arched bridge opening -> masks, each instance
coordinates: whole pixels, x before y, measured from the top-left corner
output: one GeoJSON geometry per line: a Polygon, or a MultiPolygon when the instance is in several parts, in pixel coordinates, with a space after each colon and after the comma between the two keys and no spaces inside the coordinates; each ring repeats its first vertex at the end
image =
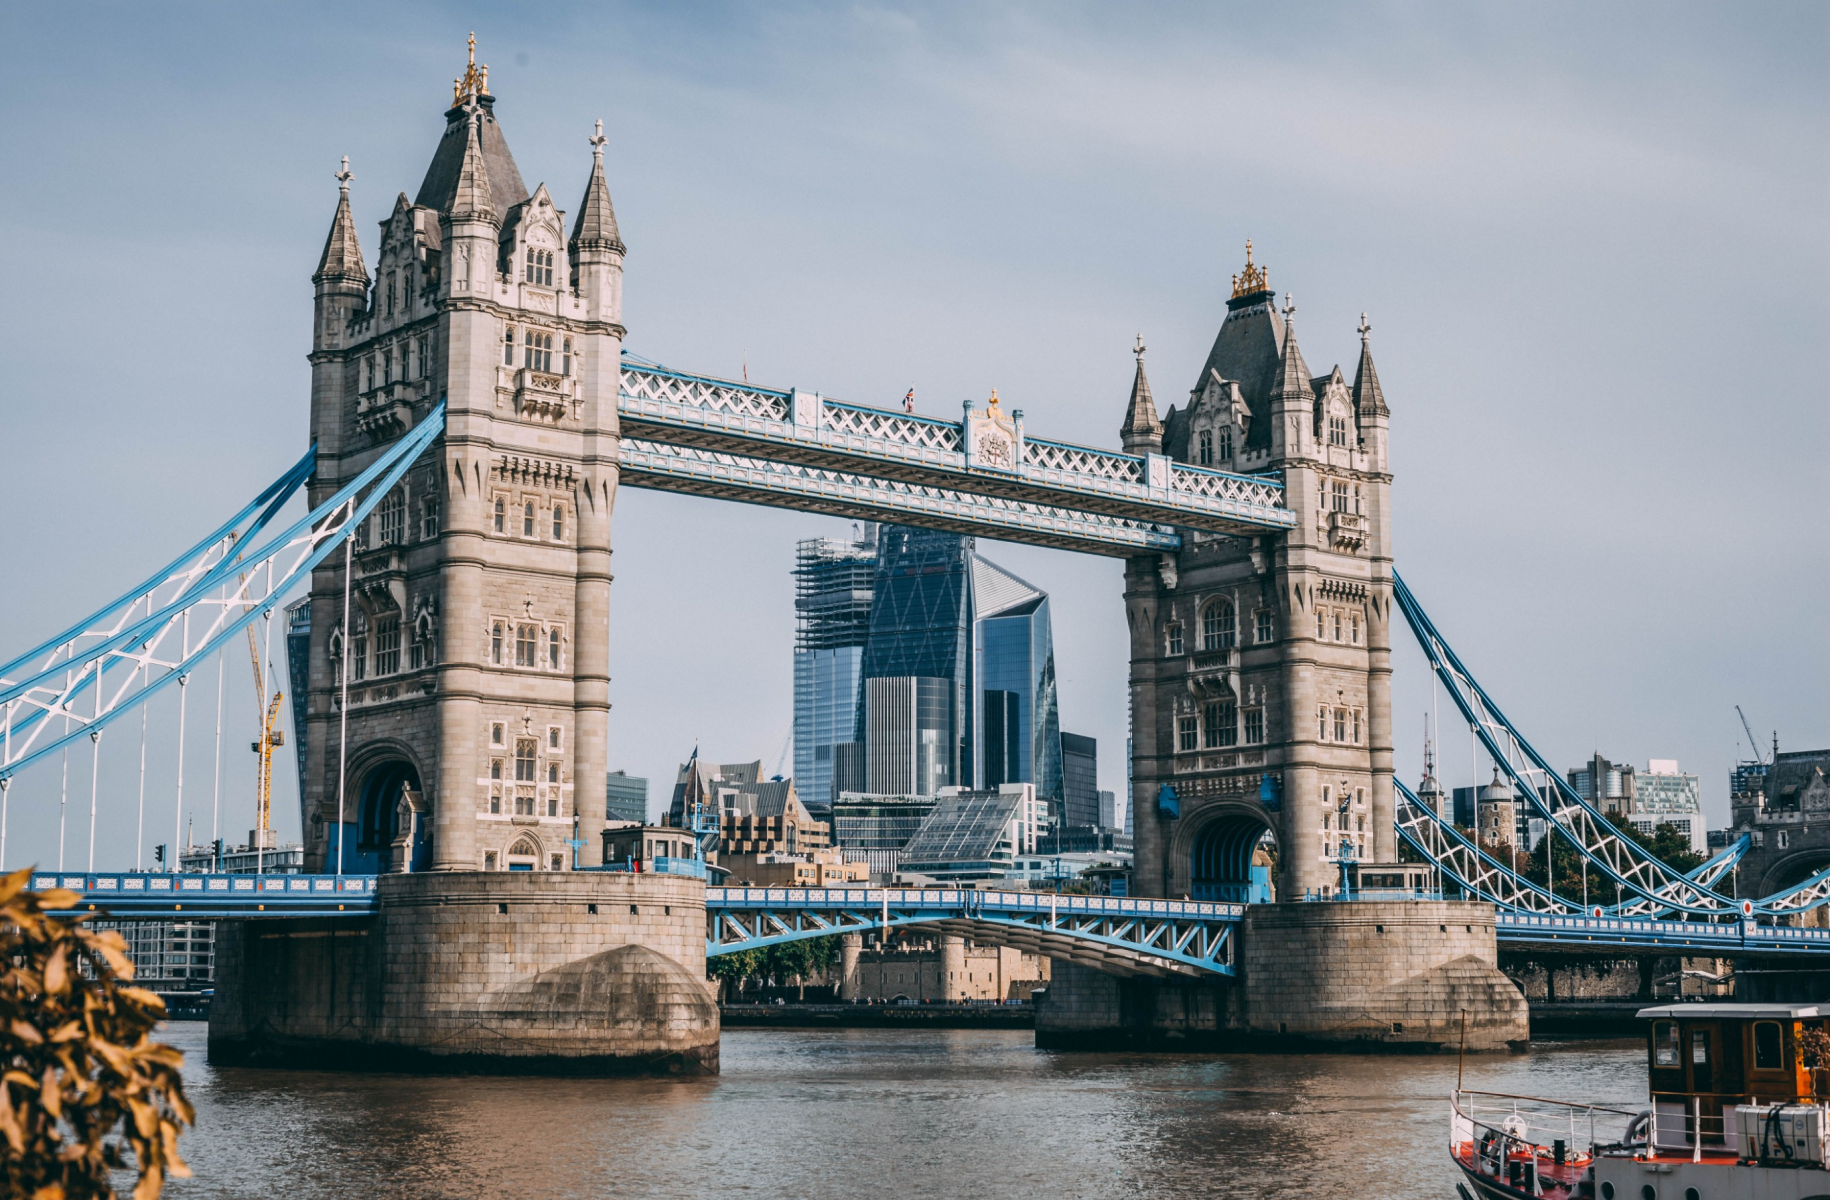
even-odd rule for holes
{"type": "Polygon", "coordinates": [[[1219,815],[1200,827],[1195,835],[1189,855],[1190,896],[1193,900],[1235,903],[1267,903],[1273,899],[1272,883],[1276,844],[1275,836],[1265,821],[1255,814],[1239,812],[1219,815]]]}

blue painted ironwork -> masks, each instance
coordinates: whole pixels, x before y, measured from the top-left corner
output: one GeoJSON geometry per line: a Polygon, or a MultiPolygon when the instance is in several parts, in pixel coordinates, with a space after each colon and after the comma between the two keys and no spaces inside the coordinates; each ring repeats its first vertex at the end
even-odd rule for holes
{"type": "Polygon", "coordinates": [[[1245,911],[1241,904],[957,889],[707,887],[708,957],[840,933],[886,932],[893,928],[924,925],[969,937],[982,944],[1008,945],[1116,973],[1167,976],[1231,975],[1234,970],[1234,932],[1245,911]]]}
{"type": "Polygon", "coordinates": [[[222,528],[150,582],[127,593],[31,655],[21,657],[17,675],[0,679],[0,781],[78,739],[93,735],[190,671],[254,620],[267,615],[395,485],[444,427],[444,405],[440,402],[415,429],[388,448],[367,469],[301,519],[252,549],[242,549],[260,533],[309,472],[309,455],[222,528]],[[247,514],[259,509],[260,517],[249,524],[247,514]]]}
{"type": "Polygon", "coordinates": [[[68,890],[79,895],[76,907],[62,911],[116,919],[194,920],[228,918],[323,916],[360,917],[373,915],[376,907],[376,875],[351,875],[155,873],[86,873],[34,872],[29,885],[33,891],[68,890]]]}
{"type": "Polygon", "coordinates": [[[1234,535],[1279,533],[1295,525],[1280,479],[1224,473],[1154,455],[1144,457],[1025,436],[1020,414],[997,417],[1016,442],[1014,461],[981,460],[968,433],[985,414],[956,422],[845,403],[799,389],[783,391],[672,370],[625,353],[618,404],[625,482],[640,486],[715,495],[843,515],[885,519],[1119,555],[1177,547],[1176,526],[1234,535]]]}
{"type": "Polygon", "coordinates": [[[1553,835],[1565,838],[1602,877],[1614,883],[1624,897],[1616,911],[1629,916],[1658,917],[1674,912],[1729,921],[1756,914],[1771,916],[1793,914],[1830,903],[1830,870],[1822,871],[1791,889],[1752,901],[1724,896],[1711,886],[1723,872],[1682,874],[1670,869],[1628,838],[1568,784],[1520,734],[1450,648],[1401,579],[1393,573],[1393,596],[1437,675],[1491,757],[1530,806],[1546,819],[1553,835]]]}

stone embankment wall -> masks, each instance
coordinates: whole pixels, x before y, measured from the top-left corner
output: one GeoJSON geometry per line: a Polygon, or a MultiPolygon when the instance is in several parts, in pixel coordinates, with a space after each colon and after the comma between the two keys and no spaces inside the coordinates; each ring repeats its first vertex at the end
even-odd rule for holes
{"type": "Polygon", "coordinates": [[[1037,1044],[1064,1047],[1179,1045],[1270,1049],[1312,1047],[1413,1052],[1454,1052],[1462,1043],[1464,1013],[1469,1051],[1521,1049],[1529,1039],[1527,1003],[1514,984],[1498,971],[1493,908],[1480,903],[1404,901],[1254,905],[1247,910],[1234,979],[1183,980],[1120,979],[1058,962],[1047,990],[1037,994],[1037,1044]]]}
{"type": "Polygon", "coordinates": [[[595,1074],[642,1072],[699,1073],[718,1070],[719,1013],[705,982],[705,916],[703,883],[682,877],[590,872],[433,872],[383,876],[377,916],[363,921],[283,919],[224,922],[217,938],[218,989],[211,1013],[209,1052],[212,1063],[481,1072],[595,1074]]]}

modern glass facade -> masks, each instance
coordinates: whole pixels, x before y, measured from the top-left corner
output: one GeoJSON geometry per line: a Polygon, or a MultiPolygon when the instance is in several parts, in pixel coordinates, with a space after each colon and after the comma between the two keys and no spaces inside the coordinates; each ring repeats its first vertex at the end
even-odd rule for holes
{"type": "Polygon", "coordinates": [[[628,776],[625,771],[619,770],[606,774],[606,819],[610,821],[647,824],[648,779],[641,777],[628,776]]]}
{"type": "Polygon", "coordinates": [[[1102,810],[1102,794],[1097,787],[1097,742],[1094,738],[1062,732],[1061,743],[1063,790],[1062,824],[1071,827],[1110,827],[1111,821],[1102,810]]]}
{"type": "Polygon", "coordinates": [[[797,625],[794,668],[794,759],[797,788],[807,804],[823,809],[841,789],[862,787],[860,780],[835,778],[852,758],[840,748],[855,741],[864,650],[869,634],[877,550],[876,525],[867,523],[857,539],[809,539],[798,542],[795,568],[797,625]]]}
{"type": "MultiPolygon", "coordinates": [[[[972,557],[972,598],[974,614],[974,661],[979,706],[975,723],[980,750],[974,783],[989,790],[1005,783],[1032,783],[1054,820],[1059,821],[1064,798],[1062,736],[1060,732],[1049,601],[1046,594],[978,555],[972,557]]],[[[1088,825],[1097,822],[1096,776],[1084,799],[1088,825]]]]}
{"type": "Polygon", "coordinates": [[[867,641],[861,671],[863,697],[858,709],[856,729],[866,748],[868,790],[880,793],[914,791],[912,774],[905,785],[900,766],[891,767],[906,756],[911,764],[933,755],[933,766],[925,774],[935,788],[960,784],[963,767],[972,767],[970,728],[962,718],[971,711],[971,540],[956,534],[886,525],[880,529],[867,641]],[[871,680],[926,680],[908,700],[911,710],[907,721],[892,713],[890,692],[882,690],[875,719],[868,714],[871,680]],[[873,739],[879,724],[899,745],[879,747],[873,739]],[[915,730],[920,751],[901,745],[905,730],[915,730]]]}

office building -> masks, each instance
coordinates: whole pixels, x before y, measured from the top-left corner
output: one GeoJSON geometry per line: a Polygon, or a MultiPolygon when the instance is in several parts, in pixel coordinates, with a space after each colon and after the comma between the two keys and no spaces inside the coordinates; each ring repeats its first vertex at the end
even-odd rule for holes
{"type": "Polygon", "coordinates": [[[134,985],[160,993],[198,991],[214,987],[214,921],[148,921],[97,921],[91,926],[98,931],[113,929],[127,942],[127,952],[135,967],[134,985]]]}
{"type": "Polygon", "coordinates": [[[1643,835],[1651,836],[1659,825],[1669,823],[1687,838],[1694,853],[1707,855],[1708,843],[1701,803],[1700,777],[1679,772],[1678,760],[1651,759],[1644,774],[1636,772],[1635,795],[1627,820],[1643,835]]]}
{"type": "Polygon", "coordinates": [[[1061,823],[1070,826],[1086,826],[1109,827],[1109,823],[1101,814],[1101,795],[1097,786],[1097,741],[1093,738],[1064,732],[1060,735],[1062,770],[1062,803],[1061,823]]]}
{"type": "Polygon", "coordinates": [[[971,712],[971,538],[937,531],[885,525],[880,530],[868,637],[863,658],[859,728],[865,744],[867,792],[936,794],[943,787],[958,786],[973,761],[965,715],[971,712]]]}
{"type": "Polygon", "coordinates": [[[1034,854],[1043,814],[1032,784],[1005,784],[995,791],[944,790],[937,799],[936,805],[902,851],[902,875],[918,875],[940,881],[965,882],[1002,878],[1009,874],[1018,855],[1034,854]]]}
{"type": "Polygon", "coordinates": [[[816,810],[825,808],[841,790],[861,790],[862,758],[855,743],[861,672],[869,629],[877,555],[875,523],[865,523],[855,539],[806,539],[796,545],[796,636],[794,658],[794,763],[804,802],[816,810]]]}
{"type": "Polygon", "coordinates": [[[300,874],[303,868],[304,848],[299,844],[275,845],[269,830],[267,845],[257,847],[258,838],[251,829],[249,841],[239,846],[224,844],[220,852],[213,846],[187,846],[181,850],[179,858],[181,871],[224,874],[300,874]]]}
{"type": "Polygon", "coordinates": [[[897,874],[903,849],[935,806],[935,797],[910,795],[881,795],[845,791],[834,801],[832,815],[834,845],[842,849],[848,858],[867,862],[872,876],[887,880],[897,874]]]}
{"type": "Polygon", "coordinates": [[[623,769],[606,774],[606,820],[610,822],[643,824],[647,819],[648,779],[630,776],[623,769]]]}
{"type": "Polygon", "coordinates": [[[1109,790],[1102,790],[1097,793],[1099,817],[1098,824],[1102,829],[1118,832],[1122,827],[1122,822],[1117,811],[1116,794],[1109,790]]]}
{"type": "MultiPolygon", "coordinates": [[[[1007,783],[1031,783],[1048,810],[1045,820],[1061,822],[1065,793],[1063,736],[1060,732],[1050,605],[1047,594],[975,553],[971,557],[974,662],[978,711],[973,723],[980,752],[974,786],[990,790],[1007,783]]],[[[1079,760],[1078,816],[1066,819],[1089,825],[1097,822],[1097,777],[1096,744],[1091,738],[1076,738],[1079,760]]]]}
{"type": "Polygon", "coordinates": [[[1636,792],[1635,769],[1630,765],[1612,762],[1596,753],[1587,764],[1568,770],[1567,779],[1572,788],[1586,801],[1607,815],[1626,815],[1631,812],[1636,792]]]}

